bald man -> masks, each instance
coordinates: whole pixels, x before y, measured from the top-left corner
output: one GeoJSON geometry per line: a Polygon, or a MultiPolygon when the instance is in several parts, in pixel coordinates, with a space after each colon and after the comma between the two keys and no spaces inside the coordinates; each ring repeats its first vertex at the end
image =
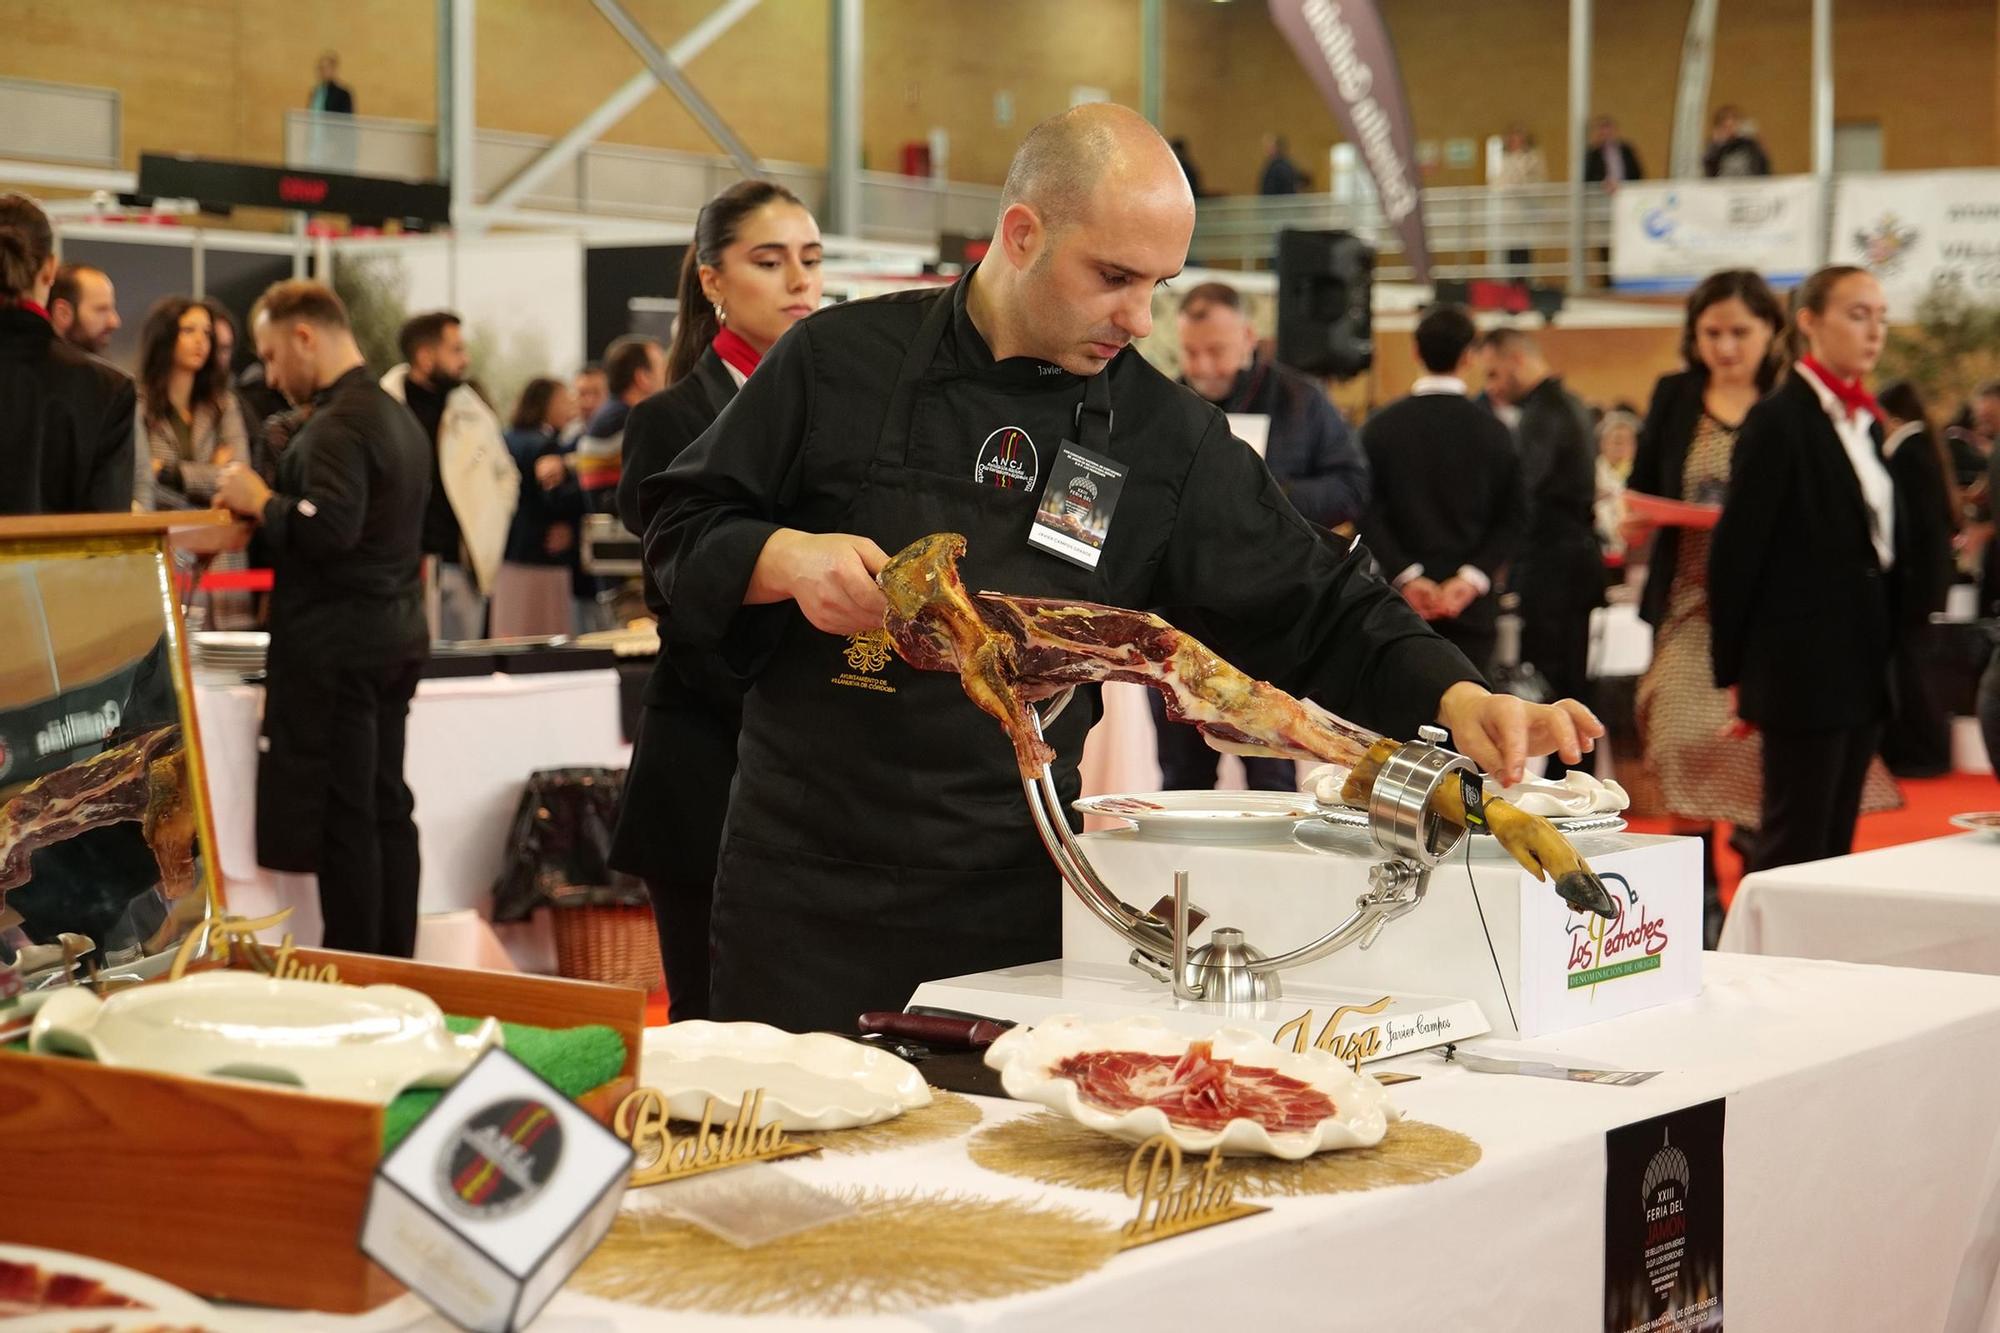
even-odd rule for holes
{"type": "MultiPolygon", "coordinates": [[[[1503,774],[1519,771],[1525,753],[1584,746],[1602,730],[1581,708],[1534,708],[1486,693],[1471,666],[1366,569],[1366,556],[1320,538],[1215,406],[1151,368],[1128,344],[1150,331],[1153,288],[1181,271],[1194,223],[1193,199],[1169,146],[1129,109],[1094,103],[1036,126],[1016,153],[988,255],[955,285],[831,307],[802,321],[772,348],[710,430],[640,490],[647,562],[669,606],[661,631],[667,650],[750,679],[712,912],[712,1017],[850,1031],[860,1011],[901,1007],[921,981],[1052,959],[1060,953],[1060,882],[1033,828],[1010,746],[949,673],[913,671],[889,650],[875,576],[892,550],[938,530],[965,534],[967,586],[1159,610],[1247,670],[1395,736],[1440,719],[1474,756],[1503,774]],[[1093,529],[1062,530],[1036,523],[1041,494],[1084,476],[1097,486],[1093,529]]],[[[1061,797],[1075,797],[1083,738],[1099,709],[1092,690],[1049,729],[1061,797]]]]}

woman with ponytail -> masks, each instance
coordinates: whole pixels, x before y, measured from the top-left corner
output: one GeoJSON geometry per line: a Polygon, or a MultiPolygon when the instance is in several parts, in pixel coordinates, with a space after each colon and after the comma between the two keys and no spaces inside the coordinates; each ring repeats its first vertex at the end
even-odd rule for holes
{"type": "Polygon", "coordinates": [[[1887,310],[1880,283],[1864,269],[1838,265],[1815,272],[1793,293],[1791,330],[1794,365],[1780,386],[1747,413],[1735,446],[1726,503],[1712,537],[1708,570],[1714,680],[1736,696],[1736,716],[1762,733],[1763,812],[1752,870],[1847,854],[1851,850],[1864,780],[1879,744],[1889,701],[1889,667],[1909,557],[1910,522],[1901,514],[1897,486],[1883,458],[1885,412],[1863,384],[1879,357],[1886,334],[1887,310]]]}
{"type": "MultiPolygon", "coordinates": [[[[680,275],[677,326],[667,358],[667,389],[635,406],[626,428],[617,509],[626,526],[643,538],[652,515],[643,487],[706,430],[753,372],[764,352],[821,301],[821,247],[817,223],[795,196],[777,184],[751,180],[731,186],[702,208],[680,275]]],[[[673,1019],[705,1018],[708,1012],[709,916],[722,824],[734,770],[744,682],[738,665],[675,651],[670,605],[648,578],[646,600],[660,622],[662,646],[649,682],[611,859],[614,868],[639,876],[648,886],[659,927],[673,1019]]]]}
{"type": "Polygon", "coordinates": [[[45,310],[57,268],[51,224],[41,209],[24,195],[0,194],[0,514],[122,512],[130,510],[134,484],[134,432],[135,390],[130,377],[56,336],[45,310]]]}

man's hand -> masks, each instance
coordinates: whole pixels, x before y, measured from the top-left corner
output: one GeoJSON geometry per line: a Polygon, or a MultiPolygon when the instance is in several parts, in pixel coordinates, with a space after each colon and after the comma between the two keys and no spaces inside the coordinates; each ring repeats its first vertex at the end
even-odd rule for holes
{"type": "Polygon", "coordinates": [[[238,463],[226,466],[220,473],[212,502],[212,507],[228,509],[246,518],[260,519],[264,508],[272,493],[261,477],[245,465],[238,463]]]}
{"type": "Polygon", "coordinates": [[[795,600],[811,624],[827,633],[846,636],[880,629],[888,606],[873,577],[890,559],[873,540],[846,533],[814,534],[783,528],[768,539],[756,562],[745,597],[746,605],[795,600]]]}
{"type": "Polygon", "coordinates": [[[554,523],[546,531],[544,541],[544,550],[546,554],[553,556],[561,555],[570,550],[574,543],[574,528],[569,523],[554,523]]]}
{"type": "Polygon", "coordinates": [[[1449,730],[1458,749],[1504,787],[1523,780],[1526,759],[1554,752],[1567,764],[1577,763],[1605,733],[1604,725],[1583,705],[1569,698],[1550,705],[1532,705],[1512,695],[1496,695],[1474,682],[1461,681],[1447,689],[1440,701],[1437,721],[1449,730]]]}
{"type": "Polygon", "coordinates": [[[534,464],[534,474],[537,481],[544,490],[552,490],[562,485],[568,474],[567,463],[560,454],[545,454],[536,458],[534,464]]]}
{"type": "Polygon", "coordinates": [[[1441,589],[1437,583],[1420,575],[1405,582],[1399,590],[1412,609],[1426,621],[1436,619],[1441,614],[1440,597],[1441,589]]]}
{"type": "Polygon", "coordinates": [[[1453,619],[1462,614],[1480,595],[1478,588],[1467,579],[1454,575],[1439,585],[1436,618],[1453,619]]]}

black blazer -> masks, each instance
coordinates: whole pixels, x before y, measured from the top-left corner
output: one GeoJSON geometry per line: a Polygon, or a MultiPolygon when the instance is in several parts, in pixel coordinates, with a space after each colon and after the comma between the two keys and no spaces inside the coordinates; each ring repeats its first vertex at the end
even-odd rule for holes
{"type": "Polygon", "coordinates": [[[0,514],[123,512],[130,510],[135,478],[135,389],[132,379],[107,363],[62,341],[44,317],[10,304],[0,307],[0,514]]]}
{"type": "MultiPolygon", "coordinates": [[[[1685,462],[1702,415],[1707,375],[1706,369],[1694,368],[1662,376],[1656,383],[1639,435],[1636,456],[1626,485],[1629,490],[1675,500],[1682,499],[1685,462]]],[[[1672,579],[1677,566],[1681,531],[1677,526],[1657,529],[1648,561],[1648,577],[1640,602],[1641,618],[1656,627],[1664,623],[1670,599],[1672,579]]]]}
{"type": "MultiPolygon", "coordinates": [[[[1807,730],[1852,728],[1875,723],[1887,712],[1888,672],[1902,577],[1916,558],[1910,548],[1911,524],[1902,490],[1897,490],[1895,567],[1884,572],[1870,537],[1871,519],[1852,465],[1812,385],[1792,374],[1748,413],[1735,446],[1728,497],[1710,547],[1709,592],[1714,678],[1719,686],[1739,685],[1741,716],[1758,725],[1807,730]]],[[[1878,452],[1883,438],[1878,424],[1873,431],[1878,452]]]]}
{"type": "MultiPolygon", "coordinates": [[[[1373,476],[1373,501],[1360,523],[1363,539],[1390,580],[1415,563],[1425,576],[1441,583],[1467,564],[1479,569],[1497,588],[1506,562],[1523,540],[1525,516],[1521,464],[1508,429],[1493,414],[1458,393],[1408,396],[1378,411],[1362,428],[1361,439],[1373,476]]],[[[1497,611],[1492,594],[1476,599],[1458,619],[1469,629],[1491,628],[1497,611]]]]}
{"type": "Polygon", "coordinates": [[[1910,563],[1896,583],[1902,597],[1900,624],[1913,627],[1927,625],[1930,614],[1943,610],[1956,572],[1952,546],[1955,529],[1954,505],[1937,443],[1927,427],[1920,426],[1903,439],[1886,463],[1898,490],[1898,525],[1906,524],[1910,531],[1897,539],[1899,552],[1908,551],[1910,563]]]}
{"type": "MultiPolygon", "coordinates": [[[[641,504],[641,484],[670,466],[714,421],[739,391],[728,369],[711,346],[703,352],[690,372],[670,387],[636,404],[626,422],[616,511],[626,527],[643,539],[653,514],[641,504]]],[[[695,653],[676,646],[672,636],[670,607],[650,575],[643,580],[646,605],[660,621],[662,647],[646,687],[644,702],[651,707],[713,704],[738,713],[745,683],[710,654],[695,653]]]]}
{"type": "MultiPolygon", "coordinates": [[[[1601,183],[1607,179],[1607,149],[1586,145],[1585,152],[1584,179],[1586,183],[1601,183]]],[[[1621,155],[1623,169],[1622,178],[1626,183],[1643,179],[1643,174],[1636,154],[1629,142],[1622,139],[1607,147],[1621,155]]]]}

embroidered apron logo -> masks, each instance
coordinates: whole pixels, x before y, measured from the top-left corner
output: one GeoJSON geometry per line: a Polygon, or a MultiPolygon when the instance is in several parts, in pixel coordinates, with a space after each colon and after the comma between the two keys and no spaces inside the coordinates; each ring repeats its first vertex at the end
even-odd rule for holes
{"type": "Polygon", "coordinates": [[[1033,441],[1022,428],[1009,426],[993,431],[981,445],[977,454],[974,477],[975,481],[1005,489],[1033,489],[1039,478],[1039,455],[1033,441]]]}
{"type": "Polygon", "coordinates": [[[874,674],[886,671],[892,652],[891,640],[886,630],[877,629],[850,636],[842,655],[851,670],[832,677],[832,683],[853,688],[867,689],[885,693],[896,693],[896,687],[874,678],[874,674]]]}

